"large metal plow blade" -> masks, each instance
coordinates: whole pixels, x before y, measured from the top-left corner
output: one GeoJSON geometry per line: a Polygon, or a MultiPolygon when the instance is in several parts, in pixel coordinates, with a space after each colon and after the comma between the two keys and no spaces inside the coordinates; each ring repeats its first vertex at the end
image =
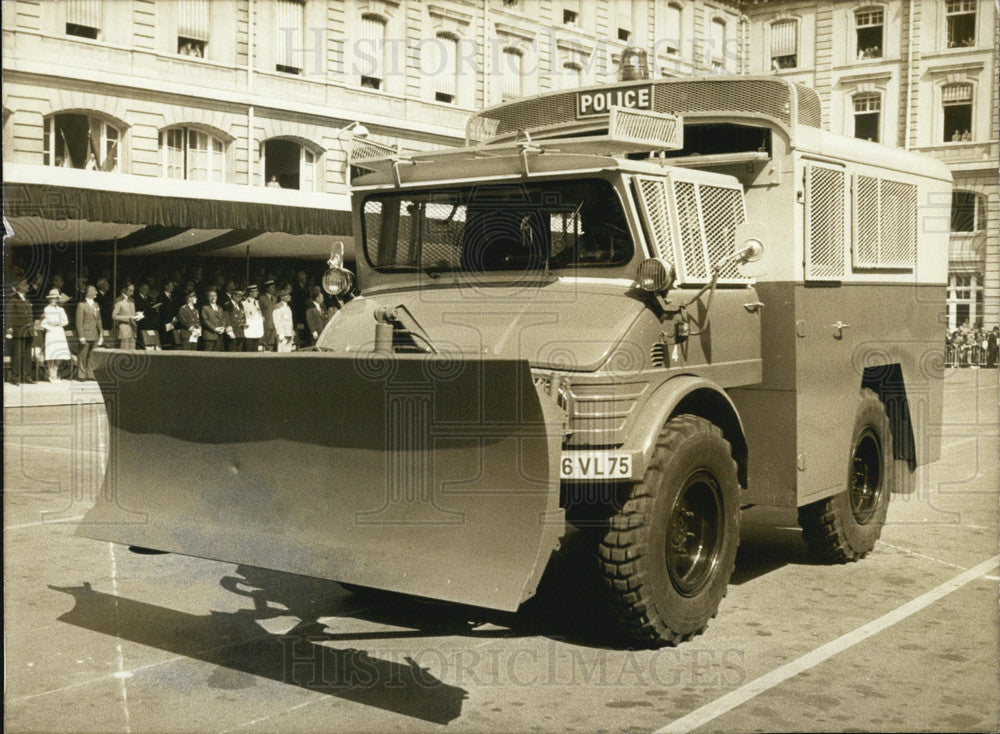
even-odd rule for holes
{"type": "Polygon", "coordinates": [[[102,493],[77,531],[85,537],[312,576],[502,610],[513,610],[532,594],[564,527],[559,498],[558,460],[563,426],[558,408],[538,396],[525,360],[416,356],[337,356],[314,352],[283,355],[97,351],[96,370],[109,418],[109,456],[102,493]]]}

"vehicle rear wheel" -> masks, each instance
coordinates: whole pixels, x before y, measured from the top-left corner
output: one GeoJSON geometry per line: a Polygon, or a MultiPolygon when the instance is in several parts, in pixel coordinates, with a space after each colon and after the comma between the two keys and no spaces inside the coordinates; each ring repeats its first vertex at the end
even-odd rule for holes
{"type": "Polygon", "coordinates": [[[730,444],[718,428],[703,418],[684,414],[669,420],[658,437],[656,450],[642,481],[633,486],[621,509],[610,518],[609,527],[599,545],[598,554],[615,621],[628,642],[654,646],[679,643],[701,632],[717,611],[734,567],[739,538],[740,490],[730,444]]]}
{"type": "Polygon", "coordinates": [[[846,489],[835,495],[799,508],[799,523],[803,530],[803,537],[814,555],[825,561],[842,563],[858,560],[871,551],[879,537],[886,517],[892,486],[892,473],[896,469],[889,422],[884,406],[875,393],[868,389],[863,389],[852,436],[851,451],[847,469],[846,489]]]}

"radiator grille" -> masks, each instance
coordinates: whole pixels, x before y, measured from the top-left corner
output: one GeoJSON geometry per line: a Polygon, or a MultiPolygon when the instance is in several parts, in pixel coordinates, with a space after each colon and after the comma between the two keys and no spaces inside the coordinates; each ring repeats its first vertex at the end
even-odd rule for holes
{"type": "Polygon", "coordinates": [[[843,277],[845,272],[846,176],[843,170],[817,165],[810,165],[807,170],[807,228],[806,277],[814,279],[838,279],[843,277]]]}

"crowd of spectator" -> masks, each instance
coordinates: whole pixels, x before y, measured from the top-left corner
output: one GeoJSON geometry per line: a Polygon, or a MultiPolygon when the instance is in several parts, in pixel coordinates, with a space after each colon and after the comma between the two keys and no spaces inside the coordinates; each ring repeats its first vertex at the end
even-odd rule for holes
{"type": "Polygon", "coordinates": [[[980,325],[970,326],[967,322],[946,335],[946,362],[950,365],[962,367],[976,367],[983,366],[993,368],[998,367],[998,339],[1000,339],[1000,327],[995,326],[992,330],[986,330],[980,325]]]}
{"type": "Polygon", "coordinates": [[[207,274],[202,265],[188,267],[118,274],[118,292],[113,294],[110,274],[102,271],[91,281],[87,267],[70,279],[58,272],[49,276],[15,277],[13,287],[5,293],[5,334],[11,361],[9,380],[15,384],[35,381],[28,369],[32,358],[46,363],[48,380],[57,382],[77,357],[72,376],[80,381],[94,378],[89,356],[96,346],[126,349],[168,349],[241,352],[276,351],[285,352],[314,345],[325,325],[342,304],[343,299],[330,297],[317,285],[322,273],[310,273],[306,268],[282,267],[254,271],[255,282],[246,283],[246,271],[240,279],[234,269],[218,268],[207,274]]]}

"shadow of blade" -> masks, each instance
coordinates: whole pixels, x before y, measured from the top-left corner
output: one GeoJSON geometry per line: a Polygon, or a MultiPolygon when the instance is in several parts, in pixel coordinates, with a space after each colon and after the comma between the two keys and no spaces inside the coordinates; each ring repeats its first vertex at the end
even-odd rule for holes
{"type": "Polygon", "coordinates": [[[325,646],[331,637],[324,633],[325,626],[315,621],[304,622],[285,635],[261,634],[262,629],[256,622],[262,617],[257,611],[241,610],[231,613],[211,612],[203,617],[96,591],[85,584],[79,587],[48,587],[73,596],[75,603],[73,609],[59,617],[59,621],[106,635],[113,636],[233,670],[437,724],[446,724],[458,717],[467,694],[464,689],[446,684],[407,657],[406,664],[372,657],[365,651],[351,648],[341,649],[325,646]]]}

